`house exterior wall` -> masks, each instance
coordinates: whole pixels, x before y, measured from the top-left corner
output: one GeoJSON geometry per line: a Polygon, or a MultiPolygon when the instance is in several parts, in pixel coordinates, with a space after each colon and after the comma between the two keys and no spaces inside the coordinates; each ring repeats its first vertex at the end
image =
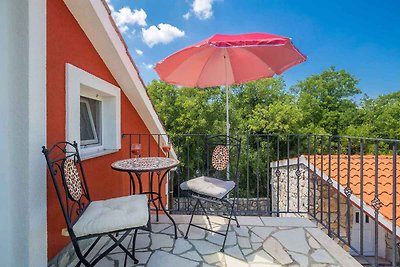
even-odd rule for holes
{"type": "Polygon", "coordinates": [[[2,0],[0,4],[0,81],[1,85],[0,126],[0,139],[1,157],[0,177],[1,182],[0,195],[0,233],[2,240],[0,247],[1,266],[45,266],[47,260],[46,235],[46,182],[45,178],[46,168],[45,162],[39,157],[41,145],[45,143],[46,138],[45,81],[46,74],[45,57],[45,15],[46,11],[45,0],[32,1],[28,0],[2,0]]]}
{"type": "MultiPolygon", "coordinates": [[[[295,165],[275,167],[272,168],[272,211],[288,212],[308,212],[308,204],[309,208],[308,218],[313,219],[314,216],[328,227],[329,222],[328,218],[330,214],[330,223],[332,232],[337,233],[340,226],[340,235],[344,240],[348,240],[348,233],[352,234],[352,229],[354,221],[354,213],[360,210],[350,203],[350,208],[347,207],[347,198],[341,194],[333,187],[329,186],[328,182],[320,178],[319,176],[313,177],[313,172],[308,173],[308,167],[300,162],[298,167],[295,165]],[[348,212],[350,215],[350,226],[348,226],[348,212]],[[289,191],[289,201],[287,197],[289,191]],[[338,207],[338,198],[339,200],[339,210],[338,207]],[[310,189],[308,194],[308,187],[310,189]]],[[[391,234],[385,231],[383,227],[379,226],[378,231],[379,248],[378,255],[384,258],[391,259],[391,234]]],[[[349,252],[349,247],[341,245],[349,252]]],[[[372,217],[370,222],[374,223],[372,217]]],[[[339,240],[335,239],[340,244],[339,240]]]]}
{"type": "MultiPolygon", "coordinates": [[[[58,141],[65,140],[66,118],[66,104],[65,77],[66,63],[69,63],[98,77],[120,88],[105,64],[92,45],[87,37],[62,0],[47,1],[47,133],[47,147],[58,141]]],[[[86,160],[83,163],[91,197],[95,200],[129,194],[129,180],[127,174],[112,170],[110,166],[114,161],[129,157],[129,141],[126,137],[121,140],[122,149],[118,152],[86,160]]],[[[61,230],[66,226],[51,179],[48,175],[47,184],[48,247],[48,259],[53,258],[66,245],[70,242],[70,238],[61,236],[61,230]]],[[[121,133],[148,133],[146,126],[122,90],[121,91],[121,133]]],[[[157,152],[157,143],[151,138],[150,150],[153,157],[157,152]]],[[[148,147],[147,140],[143,140],[143,146],[148,147]]],[[[146,190],[146,181],[144,185],[146,190]]]]}

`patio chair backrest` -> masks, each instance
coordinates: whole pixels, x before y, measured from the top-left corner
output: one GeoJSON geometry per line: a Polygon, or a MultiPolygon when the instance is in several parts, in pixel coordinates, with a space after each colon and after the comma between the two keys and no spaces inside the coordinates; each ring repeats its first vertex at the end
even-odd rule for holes
{"type": "Polygon", "coordinates": [[[80,157],[78,150],[78,146],[76,142],[71,143],[62,141],[55,144],[49,149],[42,147],[42,152],[46,159],[48,168],[53,182],[70,235],[73,235],[72,226],[88,206],[91,201],[80,157]]]}
{"type": "Polygon", "coordinates": [[[226,135],[211,135],[206,137],[205,143],[206,163],[206,175],[211,176],[222,179],[226,179],[227,175],[226,174],[229,169],[229,179],[235,181],[236,183],[239,176],[239,165],[241,145],[241,139],[242,138],[230,135],[228,139],[226,135]]]}

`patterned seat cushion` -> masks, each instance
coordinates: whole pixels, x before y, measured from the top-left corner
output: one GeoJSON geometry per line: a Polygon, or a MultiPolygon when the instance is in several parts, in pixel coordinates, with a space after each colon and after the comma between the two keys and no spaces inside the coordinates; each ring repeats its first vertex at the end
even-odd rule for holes
{"type": "Polygon", "coordinates": [[[132,228],[143,226],[147,224],[149,218],[148,207],[148,199],[146,195],[134,195],[130,196],[126,196],[99,201],[92,201],[73,227],[73,229],[77,237],[93,234],[97,234],[132,228]]]}
{"type": "Polygon", "coordinates": [[[182,183],[179,187],[183,190],[190,190],[199,194],[203,194],[204,195],[221,199],[235,187],[235,182],[222,180],[216,178],[204,176],[201,176],[182,183]]]}

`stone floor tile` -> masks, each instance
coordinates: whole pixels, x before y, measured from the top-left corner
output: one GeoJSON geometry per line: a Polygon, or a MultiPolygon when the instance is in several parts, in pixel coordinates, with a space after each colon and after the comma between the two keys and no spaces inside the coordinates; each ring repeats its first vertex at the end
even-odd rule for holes
{"type": "Polygon", "coordinates": [[[163,234],[158,234],[152,233],[151,236],[151,245],[150,247],[152,250],[156,250],[162,248],[172,248],[174,242],[172,241],[174,240],[171,236],[163,234]]]}
{"type": "Polygon", "coordinates": [[[173,252],[173,254],[180,254],[189,250],[193,247],[192,246],[188,241],[183,238],[178,238],[175,242],[173,252]]]}
{"type": "Polygon", "coordinates": [[[245,260],[245,259],[238,245],[235,246],[227,248],[225,248],[224,253],[225,255],[229,255],[238,259],[245,260]]]}
{"type": "Polygon", "coordinates": [[[203,259],[209,264],[214,264],[218,262],[224,261],[224,254],[220,252],[215,253],[206,255],[203,255],[203,259]]]}
{"type": "Polygon", "coordinates": [[[315,262],[320,263],[328,263],[332,264],[336,262],[333,259],[326,250],[322,249],[317,249],[316,251],[311,254],[311,256],[315,262]]]}
{"type": "Polygon", "coordinates": [[[261,251],[257,251],[247,256],[246,255],[246,260],[250,263],[274,263],[274,259],[267,253],[263,250],[259,250],[261,251]]]}
{"type": "Polygon", "coordinates": [[[209,254],[214,253],[220,251],[221,247],[220,245],[216,245],[207,241],[201,240],[190,240],[190,243],[192,243],[197,251],[201,254],[203,255],[205,254],[209,254]]]}
{"type": "Polygon", "coordinates": [[[151,251],[148,251],[144,252],[135,252],[135,256],[139,261],[140,264],[146,264],[152,252],[151,251]]]}
{"type": "Polygon", "coordinates": [[[162,267],[160,266],[167,267],[169,266],[174,267],[182,266],[189,267],[194,267],[198,265],[198,263],[169,253],[162,251],[157,250],[153,253],[150,258],[147,265],[149,267],[162,267]]]}
{"type": "MultiPolygon", "coordinates": [[[[241,220],[249,224],[238,228],[234,225],[230,228],[224,253],[220,252],[223,236],[213,234],[197,228],[191,227],[188,241],[182,238],[175,240],[172,236],[174,230],[171,223],[166,219],[160,218],[160,223],[153,224],[153,231],[150,236],[148,232],[140,230],[137,237],[136,250],[136,256],[140,262],[137,266],[175,267],[206,266],[255,266],[282,266],[291,267],[298,266],[339,267],[362,266],[322,231],[302,218],[264,218],[251,217],[246,219],[241,216],[241,220]],[[268,225],[263,227],[260,222],[268,225]]],[[[100,267],[115,266],[113,267],[123,266],[125,255],[121,249],[117,248],[99,263],[100,267]]],[[[178,223],[178,236],[186,232],[189,216],[174,215],[178,223]]],[[[96,246],[91,255],[97,255],[106,249],[112,242],[106,238],[96,246]]],[[[226,229],[225,221],[218,217],[212,217],[214,229],[226,229]]],[[[196,216],[197,223],[205,226],[205,216],[196,216]]],[[[131,248],[130,244],[132,235],[125,239],[123,244],[131,248]]],[[[134,266],[133,261],[128,258],[128,266],[134,266]]]]}
{"type": "Polygon", "coordinates": [[[240,260],[236,258],[232,257],[228,255],[225,255],[225,262],[227,267],[247,267],[249,266],[247,262],[244,260],[240,260]]]}
{"type": "Polygon", "coordinates": [[[296,229],[286,230],[282,230],[275,233],[273,235],[285,248],[291,251],[297,252],[305,254],[308,254],[310,248],[306,239],[305,231],[301,228],[294,228],[296,229]]]}
{"type": "Polygon", "coordinates": [[[263,244],[264,243],[258,242],[251,242],[252,249],[254,250],[254,251],[259,249],[263,244]]]}
{"type": "MultiPolygon", "coordinates": [[[[220,245],[222,246],[224,238],[225,238],[224,236],[209,232],[207,235],[207,236],[206,240],[218,245],[220,245]]],[[[237,238],[235,232],[228,232],[225,245],[228,246],[237,244],[237,238]]]]}
{"type": "Polygon", "coordinates": [[[315,223],[311,222],[309,219],[305,218],[291,218],[271,217],[260,217],[265,226],[276,227],[317,227],[315,223]]]}
{"type": "MultiPolygon", "coordinates": [[[[228,221],[228,220],[222,217],[218,216],[209,216],[210,222],[213,224],[227,225],[228,221]]],[[[208,224],[208,221],[206,217],[204,216],[202,221],[203,221],[204,224],[208,224]]]]}
{"type": "Polygon", "coordinates": [[[316,249],[321,248],[320,244],[315,240],[316,239],[310,236],[308,239],[308,242],[311,248],[316,249]]]}
{"type": "Polygon", "coordinates": [[[269,263],[253,263],[249,265],[251,266],[249,267],[279,267],[277,266],[281,267],[282,266],[281,264],[269,263]]]}
{"type": "Polygon", "coordinates": [[[260,237],[253,233],[251,233],[250,240],[252,242],[263,242],[264,240],[260,238],[260,237]]]}
{"type": "Polygon", "coordinates": [[[252,249],[242,249],[242,252],[245,256],[255,251],[252,249]]]}
{"type": "Polygon", "coordinates": [[[284,264],[289,264],[293,262],[293,261],[289,255],[284,249],[282,245],[274,238],[270,237],[263,243],[263,247],[266,252],[277,260],[279,263],[284,264]]]}
{"type": "Polygon", "coordinates": [[[264,225],[260,218],[255,216],[237,216],[237,218],[239,222],[240,225],[247,226],[251,225],[264,226],[264,225]]]}
{"type": "Polygon", "coordinates": [[[160,223],[156,223],[151,225],[153,234],[154,233],[158,233],[167,228],[171,226],[171,224],[164,224],[160,223]]]}
{"type": "Polygon", "coordinates": [[[150,244],[150,235],[148,232],[147,234],[143,234],[137,235],[136,244],[135,242],[135,247],[136,251],[138,249],[147,248],[150,244]]]}
{"type": "Polygon", "coordinates": [[[335,259],[338,261],[339,265],[349,267],[361,267],[362,265],[358,262],[348,253],[344,250],[334,241],[326,235],[323,231],[318,228],[306,228],[306,231],[310,233],[310,235],[316,239],[321,246],[322,247],[328,251],[333,255],[335,255],[335,259]]]}
{"type": "Polygon", "coordinates": [[[250,248],[251,248],[251,246],[249,238],[245,237],[238,237],[238,243],[241,248],[241,249],[250,248]]]}
{"type": "MultiPolygon", "coordinates": [[[[97,264],[96,263],[96,267],[98,266],[102,267],[101,266],[107,267],[105,266],[122,266],[124,265],[125,257],[126,254],[121,250],[116,253],[111,253],[104,258],[97,264]]],[[[131,258],[127,257],[127,266],[132,266],[134,265],[134,261],[131,258]]]]}
{"type": "Polygon", "coordinates": [[[247,237],[251,236],[250,235],[249,228],[246,226],[241,226],[239,227],[233,226],[234,231],[235,231],[238,236],[247,237]]]}
{"type": "MultiPolygon", "coordinates": [[[[196,227],[191,226],[189,230],[188,238],[191,239],[204,239],[206,234],[206,231],[202,229],[200,229],[196,227]]],[[[178,225],[179,230],[183,233],[183,235],[185,234],[187,230],[188,224],[182,224],[178,225]]]]}
{"type": "Polygon", "coordinates": [[[289,253],[292,257],[298,264],[301,267],[308,267],[309,265],[309,260],[307,256],[306,255],[294,252],[289,252],[289,253]]]}
{"type": "Polygon", "coordinates": [[[203,261],[203,259],[201,257],[196,251],[192,250],[192,251],[187,252],[179,256],[196,261],[200,261],[199,262],[203,261]]]}
{"type": "MultiPolygon", "coordinates": [[[[166,228],[159,233],[161,233],[170,235],[174,235],[175,233],[174,227],[171,225],[170,227],[166,228]]],[[[183,235],[179,232],[181,231],[177,231],[178,237],[179,239],[179,237],[183,237],[183,235]]]]}
{"type": "Polygon", "coordinates": [[[277,230],[277,228],[269,227],[262,226],[264,227],[255,226],[250,230],[263,240],[265,240],[272,232],[277,230]]]}

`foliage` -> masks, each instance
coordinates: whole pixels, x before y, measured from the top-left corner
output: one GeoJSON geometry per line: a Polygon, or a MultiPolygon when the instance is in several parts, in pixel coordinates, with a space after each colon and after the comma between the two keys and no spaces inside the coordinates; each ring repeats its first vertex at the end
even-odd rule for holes
{"type": "MultiPolygon", "coordinates": [[[[373,99],[361,94],[357,79],[345,70],[336,70],[332,67],[319,74],[310,76],[287,89],[283,77],[263,79],[229,88],[231,128],[231,133],[247,133],[242,143],[243,151],[240,163],[239,195],[254,197],[268,194],[269,162],[308,153],[329,154],[327,143],[331,140],[331,153],[337,153],[340,141],[341,153],[346,153],[348,148],[348,138],[340,138],[336,136],[354,136],[388,138],[400,139],[400,92],[384,95],[373,99]],[[307,134],[327,134],[335,137],[330,138],[307,136],[307,134]],[[291,145],[291,151],[287,151],[288,141],[291,145]],[[256,135],[273,133],[267,136],[256,135]],[[291,134],[304,134],[300,137],[291,134]]],[[[187,179],[199,172],[201,148],[203,141],[202,136],[179,136],[179,134],[212,134],[225,132],[225,88],[216,87],[207,89],[178,87],[154,80],[148,87],[148,93],[156,109],[168,132],[172,137],[181,159],[181,179],[187,179]]],[[[366,140],[364,144],[364,154],[374,153],[374,142],[366,140]]],[[[351,154],[360,153],[360,139],[353,139],[351,154]]],[[[390,153],[390,146],[380,142],[379,153],[390,153]]]]}
{"type": "MultiPolygon", "coordinates": [[[[313,75],[297,83],[288,90],[282,77],[263,79],[229,88],[231,128],[231,133],[275,133],[288,134],[292,133],[344,135],[389,138],[400,138],[400,92],[380,96],[374,99],[365,96],[361,99],[361,91],[358,87],[358,80],[345,70],[336,70],[332,67],[317,75],[313,75]]],[[[148,92],[157,111],[167,130],[170,134],[189,133],[225,133],[225,89],[217,87],[207,89],[191,88],[181,88],[154,80],[148,87],[148,92]]]]}

